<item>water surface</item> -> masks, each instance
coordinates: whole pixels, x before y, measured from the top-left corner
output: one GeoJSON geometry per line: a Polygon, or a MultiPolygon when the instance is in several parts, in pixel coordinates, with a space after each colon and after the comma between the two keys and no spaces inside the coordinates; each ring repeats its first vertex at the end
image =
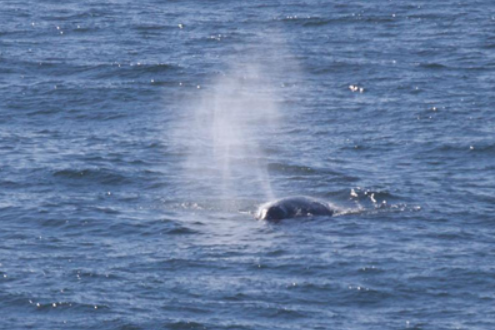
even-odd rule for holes
{"type": "Polygon", "coordinates": [[[489,1],[314,1],[113,1],[3,1],[0,14],[0,329],[494,329],[495,278],[494,197],[495,146],[494,133],[495,6],[489,1]],[[328,200],[341,210],[338,216],[270,224],[252,218],[257,206],[273,197],[308,195],[328,200]]]}

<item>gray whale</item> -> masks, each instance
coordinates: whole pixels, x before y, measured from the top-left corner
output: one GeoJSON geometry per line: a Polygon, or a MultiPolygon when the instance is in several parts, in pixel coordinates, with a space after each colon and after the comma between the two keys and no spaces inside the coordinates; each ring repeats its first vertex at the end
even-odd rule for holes
{"type": "Polygon", "coordinates": [[[314,198],[303,196],[299,196],[297,197],[292,197],[284,198],[267,203],[260,206],[256,214],[256,218],[260,220],[272,220],[276,221],[288,218],[319,216],[331,216],[334,214],[334,210],[330,207],[329,203],[314,198]]]}

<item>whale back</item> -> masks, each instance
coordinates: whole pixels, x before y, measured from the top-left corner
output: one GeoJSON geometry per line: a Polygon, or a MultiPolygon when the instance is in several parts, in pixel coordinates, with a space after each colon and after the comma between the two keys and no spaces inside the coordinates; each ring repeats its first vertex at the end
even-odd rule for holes
{"type": "Polygon", "coordinates": [[[292,197],[284,198],[271,202],[265,204],[260,207],[257,213],[257,218],[261,220],[272,220],[276,221],[288,218],[319,216],[331,216],[334,212],[328,203],[310,197],[302,196],[297,197],[292,197]]]}

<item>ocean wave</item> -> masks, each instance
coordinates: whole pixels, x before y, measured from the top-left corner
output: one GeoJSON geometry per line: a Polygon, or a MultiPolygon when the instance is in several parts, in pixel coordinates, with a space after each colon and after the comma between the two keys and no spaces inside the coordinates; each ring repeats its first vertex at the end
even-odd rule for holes
{"type": "Polygon", "coordinates": [[[172,330],[201,330],[208,329],[209,324],[192,321],[174,321],[172,322],[167,322],[165,325],[166,328],[172,330]]]}
{"type": "Polygon", "coordinates": [[[108,305],[97,303],[84,303],[71,300],[66,300],[64,296],[62,299],[58,298],[40,296],[34,293],[16,292],[18,293],[6,293],[0,294],[0,297],[6,309],[11,308],[15,310],[22,307],[24,309],[29,308],[37,312],[50,312],[54,313],[61,312],[79,312],[85,314],[91,311],[100,310],[111,310],[108,305]]]}
{"type": "Polygon", "coordinates": [[[21,69],[23,74],[29,75],[34,72],[48,76],[60,78],[73,76],[88,79],[107,79],[118,78],[135,79],[153,77],[157,79],[166,75],[180,71],[181,67],[177,65],[169,63],[145,62],[109,62],[105,63],[99,62],[68,62],[60,60],[42,61],[32,61],[24,59],[11,58],[6,61],[8,67],[21,69]]]}

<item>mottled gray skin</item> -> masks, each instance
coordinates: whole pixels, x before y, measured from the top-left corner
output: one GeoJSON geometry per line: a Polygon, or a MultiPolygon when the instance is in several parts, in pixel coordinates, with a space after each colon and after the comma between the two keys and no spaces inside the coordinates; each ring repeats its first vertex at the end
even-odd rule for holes
{"type": "Polygon", "coordinates": [[[256,215],[256,218],[260,220],[268,220],[277,221],[288,218],[319,216],[333,216],[334,211],[328,203],[309,197],[302,196],[298,197],[292,197],[284,198],[264,204],[260,206],[256,215]]]}

